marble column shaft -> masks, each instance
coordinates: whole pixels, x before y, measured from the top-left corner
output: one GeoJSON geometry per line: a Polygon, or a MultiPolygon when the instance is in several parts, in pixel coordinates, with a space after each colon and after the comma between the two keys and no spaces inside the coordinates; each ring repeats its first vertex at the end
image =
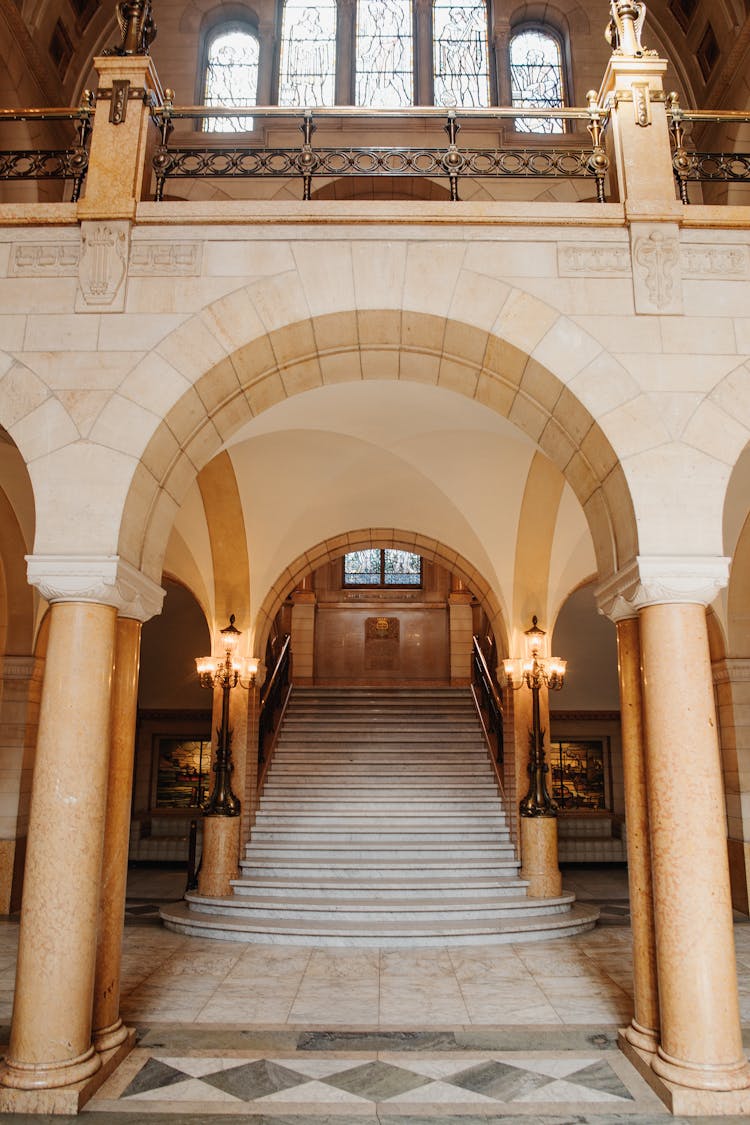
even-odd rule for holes
{"type": "Polygon", "coordinates": [[[641,650],[657,962],[658,966],[661,1044],[651,1066],[656,1074],[679,1085],[706,1090],[739,1090],[750,1086],[750,1073],[742,1050],[726,840],[726,824],[705,612],[703,604],[671,603],[648,605],[640,610],[641,650]]]}
{"type": "Polygon", "coordinates": [[[618,658],[625,810],[627,830],[628,870],[633,948],[634,1017],[624,1036],[635,1046],[654,1053],[658,1044],[659,1012],[648,814],[648,786],[644,753],[639,624],[636,616],[617,621],[618,658]]]}
{"type": "Polygon", "coordinates": [[[100,910],[93,1011],[93,1040],[98,1051],[107,1050],[124,1041],[128,1034],[119,1013],[122,935],[126,892],[139,667],[141,623],[135,619],[118,618],[117,624],[111,719],[111,744],[108,779],[100,910]]]}
{"type": "Polygon", "coordinates": [[[69,601],[51,605],[49,638],[41,706],[20,930],[16,988],[10,1044],[2,1085],[23,1089],[64,1086],[84,1078],[98,1070],[101,1062],[90,1041],[109,745],[110,703],[117,609],[109,605],[69,601]]]}

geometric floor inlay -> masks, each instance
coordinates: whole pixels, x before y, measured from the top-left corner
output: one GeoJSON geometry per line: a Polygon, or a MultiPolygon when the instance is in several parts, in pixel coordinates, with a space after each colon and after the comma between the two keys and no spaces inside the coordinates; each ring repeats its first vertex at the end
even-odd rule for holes
{"type": "MultiPolygon", "coordinates": [[[[469,1060],[464,1056],[390,1060],[334,1057],[277,1059],[269,1058],[254,1059],[150,1055],[117,1095],[120,1102],[209,1103],[218,1111],[218,1103],[270,1106],[279,1103],[334,1103],[338,1105],[388,1102],[415,1106],[437,1102],[479,1106],[511,1104],[597,1103],[613,1105],[631,1103],[635,1100],[606,1058],[537,1055],[520,1058],[497,1053],[469,1060]]],[[[112,1097],[114,1092],[104,1088],[100,1095],[112,1097]]]]}

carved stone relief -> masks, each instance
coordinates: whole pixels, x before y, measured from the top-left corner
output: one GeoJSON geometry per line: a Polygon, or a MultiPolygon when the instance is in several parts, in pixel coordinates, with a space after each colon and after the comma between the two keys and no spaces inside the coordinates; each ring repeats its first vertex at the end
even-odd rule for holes
{"type": "Polygon", "coordinates": [[[631,229],[631,249],[633,264],[633,281],[636,313],[644,314],[680,314],[682,310],[682,295],[680,253],[678,230],[676,224],[632,224],[631,229]]]}
{"type": "Polygon", "coordinates": [[[725,279],[747,279],[750,275],[750,246],[720,246],[712,244],[684,245],[681,250],[681,263],[683,276],[699,279],[718,277],[725,279]]]}
{"type": "Polygon", "coordinates": [[[201,271],[202,244],[198,242],[178,242],[172,243],[139,241],[132,244],[130,254],[129,273],[134,276],[199,276],[201,271]]]}
{"type": "Polygon", "coordinates": [[[40,243],[22,242],[12,244],[9,265],[9,276],[22,277],[54,277],[77,276],[80,256],[80,247],[78,243],[40,243]]]}
{"type": "Polygon", "coordinates": [[[560,276],[592,275],[602,277],[615,277],[630,273],[630,248],[626,245],[600,244],[578,244],[560,243],[558,247],[558,272],[560,276]]]}
{"type": "Polygon", "coordinates": [[[115,312],[124,310],[130,231],[130,224],[126,221],[89,221],[81,223],[81,252],[79,266],[79,288],[76,300],[76,312],[115,312]]]}

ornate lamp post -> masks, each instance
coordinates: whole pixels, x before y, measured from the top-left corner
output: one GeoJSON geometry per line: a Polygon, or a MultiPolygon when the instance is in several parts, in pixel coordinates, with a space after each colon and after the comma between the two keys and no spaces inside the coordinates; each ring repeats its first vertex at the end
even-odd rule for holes
{"type": "Polygon", "coordinates": [[[529,790],[520,803],[520,813],[522,817],[556,817],[557,806],[547,789],[546,778],[549,768],[545,761],[544,740],[545,731],[540,728],[539,690],[545,685],[549,690],[558,690],[563,687],[567,661],[543,655],[545,632],[538,627],[536,615],[532,620],[532,627],[525,632],[527,653],[525,658],[511,658],[504,661],[504,667],[509,687],[518,691],[524,684],[532,691],[532,728],[530,732],[529,790]]]}
{"type": "Polygon", "coordinates": [[[196,666],[202,688],[222,689],[222,709],[220,726],[217,730],[217,751],[213,768],[215,776],[212,794],[203,809],[205,816],[237,817],[241,811],[240,801],[231,789],[231,776],[233,769],[231,749],[232,730],[229,725],[229,704],[231,690],[239,685],[247,689],[254,687],[259,661],[255,658],[238,658],[237,651],[241,633],[234,625],[235,616],[231,614],[229,625],[220,631],[220,645],[224,652],[223,660],[212,656],[196,658],[196,666]]]}

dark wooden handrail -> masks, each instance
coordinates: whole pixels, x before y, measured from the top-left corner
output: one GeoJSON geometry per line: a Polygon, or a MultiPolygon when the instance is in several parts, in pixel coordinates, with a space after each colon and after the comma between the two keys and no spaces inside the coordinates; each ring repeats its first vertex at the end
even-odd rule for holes
{"type": "Polygon", "coordinates": [[[502,699],[488,667],[478,639],[475,635],[473,639],[472,686],[474,696],[486,736],[494,739],[495,747],[493,758],[501,766],[503,761],[503,710],[502,699]]]}

